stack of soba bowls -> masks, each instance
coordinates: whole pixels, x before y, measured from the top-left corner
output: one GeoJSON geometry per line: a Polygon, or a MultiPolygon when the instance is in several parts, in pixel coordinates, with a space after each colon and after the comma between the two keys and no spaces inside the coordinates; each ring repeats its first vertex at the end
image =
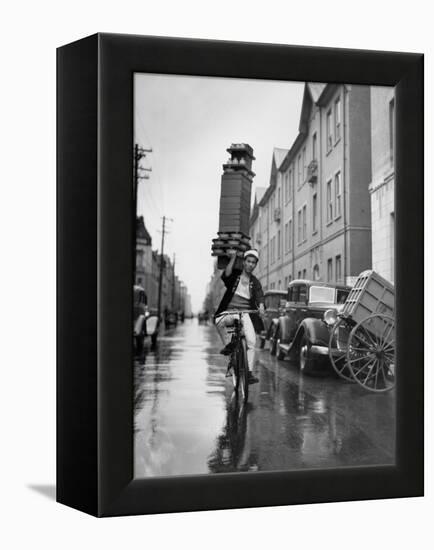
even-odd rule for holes
{"type": "Polygon", "coordinates": [[[229,261],[227,253],[228,249],[234,249],[238,252],[235,268],[242,269],[242,259],[244,252],[250,248],[249,228],[251,193],[252,180],[255,174],[251,171],[251,165],[253,158],[253,150],[248,144],[233,144],[226,150],[232,155],[223,167],[224,171],[221,180],[221,185],[218,238],[213,239],[212,250],[212,255],[218,257],[218,269],[224,269],[229,261]]]}

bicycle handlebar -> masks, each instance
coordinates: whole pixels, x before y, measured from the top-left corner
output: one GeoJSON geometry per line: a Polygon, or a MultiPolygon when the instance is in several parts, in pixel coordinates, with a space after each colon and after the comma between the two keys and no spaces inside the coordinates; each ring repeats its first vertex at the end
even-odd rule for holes
{"type": "Polygon", "coordinates": [[[239,315],[244,313],[249,314],[258,314],[260,313],[259,310],[228,310],[219,314],[217,317],[229,315],[239,315]]]}

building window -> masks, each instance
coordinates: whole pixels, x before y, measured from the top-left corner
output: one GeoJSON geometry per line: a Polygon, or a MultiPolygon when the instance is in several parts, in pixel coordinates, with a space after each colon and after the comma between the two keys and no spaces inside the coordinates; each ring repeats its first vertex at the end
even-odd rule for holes
{"type": "Polygon", "coordinates": [[[328,259],[327,262],[327,280],[328,282],[332,281],[333,277],[333,263],[332,259],[328,259]]]}
{"type": "Polygon", "coordinates": [[[289,191],[288,174],[287,171],[284,175],[284,189],[285,205],[288,201],[289,191]]]}
{"type": "Polygon", "coordinates": [[[332,148],[333,143],[332,138],[332,113],[331,109],[327,112],[326,125],[326,141],[327,139],[326,145],[326,149],[328,153],[332,148]]]}
{"type": "Polygon", "coordinates": [[[302,154],[302,182],[303,184],[306,180],[306,147],[303,147],[302,154]]]}
{"type": "Polygon", "coordinates": [[[281,257],[281,232],[282,231],[278,230],[277,239],[277,258],[280,259],[281,257]]]}
{"type": "Polygon", "coordinates": [[[136,267],[139,268],[144,267],[144,254],[142,250],[140,250],[136,252],[136,267]]]}
{"type": "Polygon", "coordinates": [[[305,241],[307,237],[307,209],[306,205],[304,205],[302,211],[302,221],[303,225],[302,230],[302,235],[303,241],[305,241]]]}
{"type": "Polygon", "coordinates": [[[332,192],[332,182],[330,179],[327,183],[327,222],[331,222],[333,218],[333,213],[332,192]]]}
{"type": "Polygon", "coordinates": [[[338,98],[335,102],[334,109],[334,113],[335,135],[335,142],[336,142],[340,139],[341,135],[341,105],[340,98],[338,98]]]}
{"type": "Polygon", "coordinates": [[[394,161],[395,136],[395,114],[394,99],[392,99],[389,104],[389,139],[390,155],[390,159],[392,165],[394,161]]]}
{"type": "Polygon", "coordinates": [[[278,283],[278,288],[280,291],[281,287],[281,280],[279,280],[278,283]]]}
{"type": "Polygon", "coordinates": [[[287,203],[290,199],[290,186],[291,174],[291,170],[288,170],[290,171],[286,173],[286,177],[285,179],[286,185],[285,202],[287,203]]]}
{"type": "Polygon", "coordinates": [[[298,228],[297,240],[298,244],[300,244],[302,240],[302,212],[300,209],[298,212],[298,228]]]}
{"type": "Polygon", "coordinates": [[[289,222],[289,245],[288,250],[291,251],[292,249],[293,234],[292,219],[289,222]]]}
{"type": "Polygon", "coordinates": [[[297,184],[299,188],[301,185],[301,155],[299,155],[298,158],[298,180],[297,184]]]}
{"type": "Polygon", "coordinates": [[[279,208],[281,204],[281,189],[279,185],[278,192],[278,202],[277,207],[279,208]]]}
{"type": "Polygon", "coordinates": [[[338,255],[335,260],[336,264],[335,263],[335,268],[336,282],[341,282],[342,275],[341,264],[341,257],[342,256],[338,255]]]}
{"type": "Polygon", "coordinates": [[[300,270],[298,273],[298,277],[296,278],[301,279],[302,277],[302,273],[300,270]]]}
{"type": "Polygon", "coordinates": [[[317,230],[317,193],[314,193],[312,197],[312,230],[314,234],[317,230]]]}
{"type": "Polygon", "coordinates": [[[335,217],[338,218],[341,214],[341,181],[340,172],[338,172],[335,176],[335,217]]]}
{"type": "Polygon", "coordinates": [[[285,225],[284,238],[284,248],[286,254],[289,250],[289,223],[288,221],[285,225]]]}
{"type": "Polygon", "coordinates": [[[306,279],[307,273],[306,269],[303,269],[302,278],[305,279],[306,279]]]}
{"type": "Polygon", "coordinates": [[[320,277],[319,268],[318,264],[316,264],[313,269],[313,273],[312,277],[314,281],[319,281],[320,277]]]}
{"type": "Polygon", "coordinates": [[[312,160],[316,160],[317,158],[317,135],[315,132],[312,137],[312,160]]]}
{"type": "Polygon", "coordinates": [[[295,165],[294,165],[291,171],[291,178],[290,195],[290,200],[291,200],[293,192],[294,192],[295,186],[295,165]]]}
{"type": "Polygon", "coordinates": [[[284,288],[286,289],[288,285],[288,277],[286,276],[284,280],[284,288]]]}

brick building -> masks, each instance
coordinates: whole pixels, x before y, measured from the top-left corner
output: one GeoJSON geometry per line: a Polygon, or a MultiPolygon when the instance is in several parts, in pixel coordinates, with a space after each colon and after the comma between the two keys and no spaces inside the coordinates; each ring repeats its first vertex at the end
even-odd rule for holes
{"type": "Polygon", "coordinates": [[[136,261],[135,284],[142,286],[148,296],[152,295],[155,291],[152,274],[153,268],[152,239],[145,225],[143,216],[141,216],[136,219],[136,261]]]}
{"type": "MultiPolygon", "coordinates": [[[[145,225],[143,216],[139,216],[136,221],[136,261],[135,284],[142,286],[147,294],[149,309],[158,309],[158,296],[160,269],[160,255],[157,250],[152,250],[152,239],[145,225]]],[[[187,288],[179,279],[175,272],[174,266],[169,256],[163,254],[162,293],[162,297],[161,308],[163,312],[166,309],[175,311],[188,310],[191,314],[191,300],[187,288]]]]}
{"type": "Polygon", "coordinates": [[[324,281],[352,283],[359,272],[371,267],[371,218],[368,186],[371,179],[371,107],[369,87],[337,84],[317,84],[305,83],[298,135],[289,150],[274,149],[269,185],[253,210],[251,218],[250,233],[260,252],[261,260],[256,272],[265,289],[286,288],[289,281],[295,278],[305,278],[324,281]]]}

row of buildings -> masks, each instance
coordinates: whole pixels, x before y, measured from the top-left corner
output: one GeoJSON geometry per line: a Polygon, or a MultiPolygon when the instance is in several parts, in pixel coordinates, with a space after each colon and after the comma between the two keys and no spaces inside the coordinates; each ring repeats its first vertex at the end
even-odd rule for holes
{"type": "MultiPolygon", "coordinates": [[[[328,282],[352,284],[361,271],[372,268],[390,281],[394,282],[394,134],[395,106],[393,88],[333,84],[305,83],[298,134],[289,149],[273,149],[270,178],[266,185],[257,187],[250,222],[250,234],[252,245],[260,252],[260,260],[255,273],[265,289],[286,288],[291,279],[302,278],[328,282]]],[[[221,293],[219,274],[214,272],[207,289],[207,295],[221,293]]]]}
{"type": "MultiPolygon", "coordinates": [[[[148,305],[150,309],[158,309],[158,303],[160,268],[160,263],[161,257],[157,250],[152,250],[152,239],[145,225],[143,216],[139,216],[136,221],[136,259],[135,284],[143,287],[148,297],[148,305]]],[[[187,316],[191,316],[191,298],[185,285],[176,275],[174,262],[167,255],[163,255],[161,311],[183,312],[187,316]]]]}

